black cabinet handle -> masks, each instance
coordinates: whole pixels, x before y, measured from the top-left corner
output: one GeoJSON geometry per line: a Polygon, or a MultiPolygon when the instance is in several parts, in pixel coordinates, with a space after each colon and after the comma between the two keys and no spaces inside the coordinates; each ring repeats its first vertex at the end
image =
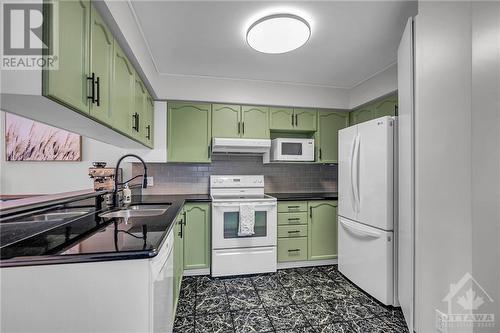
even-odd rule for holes
{"type": "Polygon", "coordinates": [[[137,131],[137,113],[133,112],[135,113],[132,115],[133,120],[132,129],[137,131]]]}
{"type": "Polygon", "coordinates": [[[86,99],[90,99],[92,103],[95,103],[95,73],[92,73],[91,76],[87,76],[87,82],[90,81],[91,89],[91,95],[86,97],[88,98],[86,99]]]}
{"type": "Polygon", "coordinates": [[[140,130],[140,114],[137,113],[137,115],[136,119],[137,123],[136,128],[137,126],[137,132],[141,131],[140,130]]]}
{"type": "Polygon", "coordinates": [[[298,230],[291,230],[293,231],[288,231],[289,234],[294,233],[300,233],[300,231],[298,230]]]}
{"type": "Polygon", "coordinates": [[[241,122],[238,122],[238,134],[240,134],[240,132],[241,122]]]}
{"type": "Polygon", "coordinates": [[[300,207],[301,206],[295,205],[297,206],[287,206],[289,210],[290,209],[296,209],[300,207]]]}
{"type": "Polygon", "coordinates": [[[288,252],[298,252],[301,250],[299,249],[289,249],[288,252]]]}
{"type": "Polygon", "coordinates": [[[100,106],[100,79],[101,78],[97,77],[95,82],[96,86],[96,99],[95,101],[97,106],[100,106]]]}
{"type": "Polygon", "coordinates": [[[299,218],[288,218],[288,221],[298,221],[301,219],[299,218]]]}
{"type": "Polygon", "coordinates": [[[295,125],[298,126],[298,115],[295,115],[295,125]]]}
{"type": "Polygon", "coordinates": [[[395,116],[398,116],[398,105],[395,105],[394,108],[395,112],[395,116]]]}
{"type": "Polygon", "coordinates": [[[322,150],[320,147],[319,152],[319,158],[321,161],[322,157],[322,150]]]}
{"type": "Polygon", "coordinates": [[[180,226],[180,230],[178,235],[179,235],[180,238],[183,238],[183,223],[184,225],[182,218],[179,222],[180,226]]]}
{"type": "Polygon", "coordinates": [[[147,135],[146,137],[149,141],[151,138],[151,125],[147,125],[146,127],[147,131],[147,135]]]}
{"type": "Polygon", "coordinates": [[[246,123],[242,122],[242,134],[245,134],[245,124],[246,123]]]}
{"type": "Polygon", "coordinates": [[[209,145],[208,148],[208,158],[212,157],[211,156],[211,145],[209,145]]]}
{"type": "Polygon", "coordinates": [[[294,116],[292,113],[291,117],[292,121],[291,120],[291,125],[294,126],[294,116]]]}
{"type": "Polygon", "coordinates": [[[309,213],[311,220],[312,218],[312,207],[310,207],[309,209],[309,213]]]}

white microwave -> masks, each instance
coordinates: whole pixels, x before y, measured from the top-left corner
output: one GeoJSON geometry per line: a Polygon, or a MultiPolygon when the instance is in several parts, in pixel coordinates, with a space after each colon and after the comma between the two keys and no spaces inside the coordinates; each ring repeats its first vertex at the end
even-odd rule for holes
{"type": "Polygon", "coordinates": [[[277,138],[272,140],[271,147],[271,161],[314,161],[314,139],[281,138],[277,138]]]}

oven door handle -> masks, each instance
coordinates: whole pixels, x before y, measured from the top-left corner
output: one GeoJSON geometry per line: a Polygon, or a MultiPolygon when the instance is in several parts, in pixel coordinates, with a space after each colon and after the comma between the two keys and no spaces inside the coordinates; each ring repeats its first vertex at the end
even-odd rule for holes
{"type": "MultiPolygon", "coordinates": [[[[225,203],[212,203],[212,206],[215,207],[230,207],[228,208],[234,207],[238,207],[239,209],[240,203],[229,204],[225,203]]],[[[256,207],[276,207],[277,205],[276,201],[272,203],[258,203],[252,204],[256,207]]]]}

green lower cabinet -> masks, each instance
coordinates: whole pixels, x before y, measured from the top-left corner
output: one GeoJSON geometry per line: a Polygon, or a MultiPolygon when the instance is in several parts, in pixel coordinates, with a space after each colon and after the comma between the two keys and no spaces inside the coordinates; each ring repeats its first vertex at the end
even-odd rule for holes
{"type": "Polygon", "coordinates": [[[173,231],[174,233],[173,266],[173,283],[174,287],[173,291],[173,295],[174,317],[175,315],[175,310],[177,306],[183,274],[184,266],[184,253],[183,255],[184,247],[184,221],[181,213],[175,220],[175,223],[173,231]]]}
{"type": "Polygon", "coordinates": [[[270,139],[269,120],[269,107],[247,106],[242,106],[241,113],[241,123],[242,121],[241,130],[241,138],[264,139],[270,139]]]}
{"type": "Polygon", "coordinates": [[[211,238],[211,220],[210,205],[207,203],[187,203],[184,207],[185,232],[184,235],[184,270],[210,268],[211,238]]]}
{"type": "Polygon", "coordinates": [[[278,257],[278,262],[301,261],[307,260],[308,256],[308,237],[298,237],[296,238],[282,238],[278,239],[277,247],[278,257]]]}
{"type": "Polygon", "coordinates": [[[338,233],[337,226],[337,201],[323,200],[318,201],[310,201],[308,206],[309,210],[308,235],[308,260],[324,260],[337,258],[337,237],[338,233]]]}
{"type": "Polygon", "coordinates": [[[167,159],[168,162],[180,162],[209,163],[211,160],[211,104],[199,103],[173,102],[168,102],[167,159]]]}
{"type": "Polygon", "coordinates": [[[318,131],[316,134],[317,158],[317,162],[322,163],[338,163],[338,131],[341,129],[349,126],[349,112],[327,111],[320,111],[318,114],[318,131]]]}
{"type": "Polygon", "coordinates": [[[287,238],[302,237],[306,237],[307,235],[307,225],[278,225],[278,238],[287,238]]]}

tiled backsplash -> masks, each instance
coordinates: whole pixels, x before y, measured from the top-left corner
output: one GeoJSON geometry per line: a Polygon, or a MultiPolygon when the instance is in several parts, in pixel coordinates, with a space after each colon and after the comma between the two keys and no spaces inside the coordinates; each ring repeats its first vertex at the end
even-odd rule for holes
{"type": "MultiPolygon", "coordinates": [[[[265,175],[265,189],[267,193],[278,192],[337,192],[337,165],[305,164],[263,164],[261,156],[214,155],[211,164],[182,164],[148,163],[148,175],[154,177],[154,186],[144,191],[145,194],[180,194],[209,193],[209,175],[265,175]]],[[[142,165],[138,163],[133,163],[133,175],[142,173],[142,165]]]]}

